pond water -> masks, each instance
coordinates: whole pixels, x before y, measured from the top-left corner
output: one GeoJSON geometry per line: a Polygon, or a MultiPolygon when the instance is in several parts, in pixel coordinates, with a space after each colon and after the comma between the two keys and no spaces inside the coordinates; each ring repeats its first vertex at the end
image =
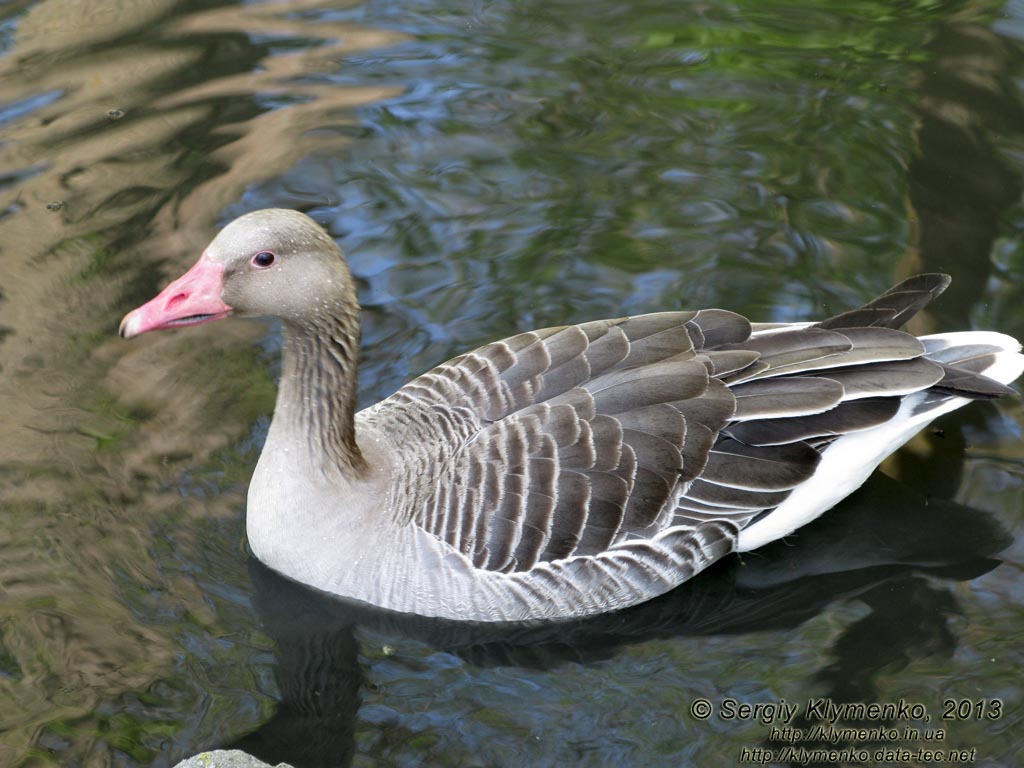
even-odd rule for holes
{"type": "MultiPolygon", "coordinates": [[[[661,600],[606,619],[544,630],[475,634],[435,623],[410,624],[316,600],[252,563],[244,544],[245,490],[272,412],[280,333],[271,322],[234,321],[123,342],[115,336],[119,318],[189,266],[219,225],[250,209],[298,207],[321,221],[348,252],[365,307],[361,401],[371,404],[417,373],[473,345],[535,327],[670,308],[726,307],[763,321],[821,317],[857,305],[912,272],[946,271],[955,281],[914,330],[994,329],[1024,338],[1024,100],[1024,3],[793,0],[467,1],[11,0],[0,7],[0,765],[167,766],[204,749],[239,746],[267,760],[303,766],[726,766],[790,743],[778,728],[817,725],[807,700],[922,704],[875,721],[843,717],[835,725],[896,728],[834,745],[870,749],[868,764],[934,764],[917,749],[972,750],[975,765],[1022,764],[1024,417],[1021,400],[976,403],[942,420],[889,461],[864,490],[788,542],[725,562],[661,600]],[[798,703],[799,715],[787,722],[729,709],[736,704],[798,703]],[[874,757],[878,748],[914,750],[914,757],[874,757]],[[703,721],[690,708],[703,698],[716,710],[703,721]],[[972,702],[950,720],[947,702],[972,702]]],[[[825,747],[821,733],[794,745],[825,747]]]]}

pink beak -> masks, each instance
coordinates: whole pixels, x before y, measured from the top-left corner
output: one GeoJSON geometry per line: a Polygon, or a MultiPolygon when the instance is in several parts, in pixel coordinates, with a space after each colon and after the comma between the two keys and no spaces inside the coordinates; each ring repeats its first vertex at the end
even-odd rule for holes
{"type": "Polygon", "coordinates": [[[127,314],[120,323],[119,334],[127,339],[149,331],[196,325],[226,317],[233,309],[220,298],[223,287],[224,265],[215,262],[205,253],[189,271],[169,285],[152,300],[127,314]]]}

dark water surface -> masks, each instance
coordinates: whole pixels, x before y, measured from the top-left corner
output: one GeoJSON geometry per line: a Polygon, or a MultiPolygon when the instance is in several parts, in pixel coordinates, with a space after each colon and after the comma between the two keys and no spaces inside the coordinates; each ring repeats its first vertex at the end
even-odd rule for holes
{"type": "Polygon", "coordinates": [[[852,740],[836,746],[975,749],[974,765],[1022,765],[1024,413],[1020,400],[972,404],[910,443],[867,488],[786,544],[727,562],[663,599],[621,615],[550,631],[469,634],[436,624],[408,626],[312,600],[251,563],[244,547],[245,489],[272,411],[279,332],[268,322],[236,321],[120,342],[117,320],[190,265],[220,223],[259,206],[297,206],[321,220],[349,253],[365,307],[362,402],[372,404],[408,378],[474,344],[534,327],[669,308],[724,306],[763,320],[821,316],[853,306],[914,271],[948,271],[955,284],[915,330],[994,329],[1024,338],[1024,101],[1024,5],[1018,2],[641,1],[576,0],[240,3],[162,0],[12,0],[0,12],[0,765],[166,766],[201,750],[234,745],[300,766],[693,766],[738,764],[742,748],[781,748],[765,721],[721,717],[724,699],[750,704],[808,700],[922,703],[931,719],[841,720],[836,725],[898,728],[898,741],[852,740]],[[943,722],[944,701],[998,699],[998,711],[943,722]],[[703,696],[717,707],[710,720],[693,718],[690,704],[703,696]],[[933,741],[903,735],[908,725],[933,741]]]}

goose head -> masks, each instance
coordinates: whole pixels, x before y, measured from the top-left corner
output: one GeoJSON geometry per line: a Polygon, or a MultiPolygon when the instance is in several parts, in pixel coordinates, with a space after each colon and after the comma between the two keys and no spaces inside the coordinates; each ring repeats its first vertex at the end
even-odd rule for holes
{"type": "Polygon", "coordinates": [[[330,236],[313,220],[300,212],[282,209],[267,209],[246,214],[227,225],[213,240],[193,267],[150,301],[127,314],[120,324],[120,336],[130,338],[149,331],[196,325],[220,319],[232,314],[244,316],[278,316],[287,323],[301,327],[318,327],[356,318],[358,311],[356,289],[341,250],[330,236]]]}

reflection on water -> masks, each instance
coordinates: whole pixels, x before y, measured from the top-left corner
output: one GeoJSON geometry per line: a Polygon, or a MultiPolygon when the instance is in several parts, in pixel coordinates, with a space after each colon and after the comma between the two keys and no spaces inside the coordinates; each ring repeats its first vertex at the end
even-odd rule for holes
{"type": "MultiPolygon", "coordinates": [[[[830,694],[838,700],[999,696],[1019,707],[1020,543],[989,561],[1020,528],[1024,499],[1020,403],[978,404],[959,412],[890,461],[889,472],[936,501],[911,501],[882,481],[794,542],[729,564],[664,600],[556,638],[522,635],[498,643],[382,624],[373,617],[293,602],[307,614],[280,617],[277,580],[249,570],[243,544],[244,493],[272,404],[277,332],[264,322],[228,322],[125,344],[114,337],[118,317],[192,262],[221,220],[263,205],[297,206],[323,221],[349,252],[366,307],[362,399],[369,404],[417,373],[470,345],[531,327],[670,307],[724,305],[766,320],[839,312],[919,269],[950,271],[954,287],[917,330],[981,327],[1024,336],[1021,60],[1020,5],[979,2],[951,12],[929,3],[861,3],[848,12],[826,2],[555,3],[95,0],[17,0],[0,9],[0,764],[168,765],[201,749],[238,743],[266,757],[332,764],[503,764],[524,753],[537,765],[734,764],[740,747],[765,743],[765,728],[692,721],[686,707],[696,695],[762,701],[830,694]]],[[[1016,747],[1007,723],[970,722],[951,727],[948,746],[977,746],[981,758],[1004,764],[1016,747]]]]}

